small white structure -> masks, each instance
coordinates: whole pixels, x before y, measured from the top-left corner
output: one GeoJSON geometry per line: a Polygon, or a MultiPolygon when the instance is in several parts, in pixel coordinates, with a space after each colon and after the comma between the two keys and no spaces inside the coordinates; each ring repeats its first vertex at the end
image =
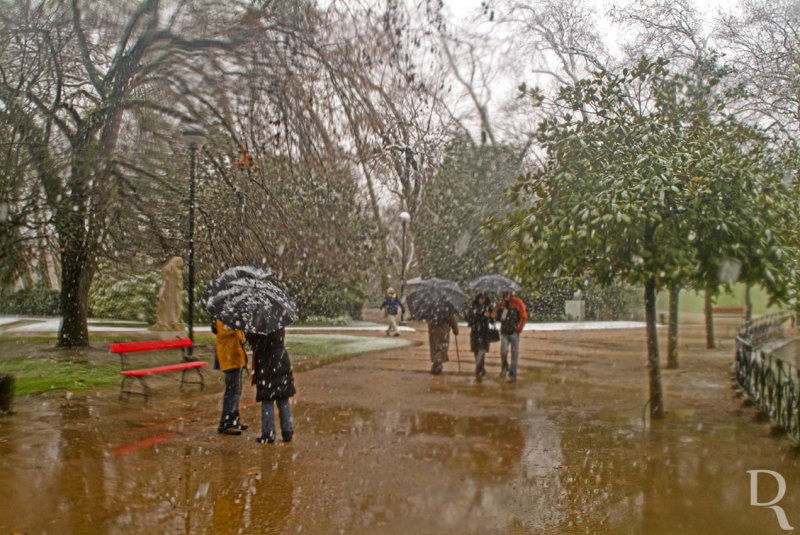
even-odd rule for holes
{"type": "Polygon", "coordinates": [[[582,299],[574,299],[565,301],[565,314],[569,320],[573,320],[582,321],[585,316],[585,301],[582,299]]]}

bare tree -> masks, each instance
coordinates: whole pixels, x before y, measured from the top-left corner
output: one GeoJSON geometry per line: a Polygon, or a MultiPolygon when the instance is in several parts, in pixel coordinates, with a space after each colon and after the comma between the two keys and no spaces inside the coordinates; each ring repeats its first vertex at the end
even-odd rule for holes
{"type": "Polygon", "coordinates": [[[608,59],[604,44],[597,28],[598,13],[581,0],[550,0],[535,3],[507,0],[494,5],[497,23],[511,27],[508,44],[512,49],[515,58],[524,58],[526,68],[530,74],[543,76],[563,85],[577,82],[591,72],[605,69],[608,59]]]}
{"type": "MultiPolygon", "coordinates": [[[[343,38],[338,55],[327,54],[325,63],[329,83],[337,95],[343,114],[342,129],[348,133],[353,162],[357,164],[367,187],[372,214],[382,238],[378,264],[383,288],[388,284],[388,265],[401,256],[397,214],[405,209],[413,217],[408,236],[413,236],[416,214],[427,183],[441,155],[449,130],[450,117],[437,96],[445,90],[444,79],[446,71],[435,29],[442,22],[438,8],[426,4],[414,7],[401,2],[390,2],[378,8],[373,1],[355,4],[351,3],[336,12],[341,23],[336,30],[343,38]]],[[[413,264],[413,238],[406,264],[413,264]]],[[[400,268],[395,273],[410,271],[400,268]]]]}
{"type": "Polygon", "coordinates": [[[454,76],[474,104],[474,115],[462,121],[479,123],[482,134],[490,143],[498,141],[517,145],[521,161],[538,158],[540,154],[533,141],[533,133],[542,119],[555,112],[554,97],[561,86],[576,82],[594,71],[605,69],[611,60],[600,32],[600,14],[583,0],[550,0],[535,3],[512,0],[484,1],[483,21],[474,21],[474,29],[446,32],[442,34],[454,76]],[[498,82],[516,89],[502,94],[497,89],[498,82]],[[502,100],[491,102],[500,93],[502,100]]]}
{"type": "Polygon", "coordinates": [[[633,62],[642,56],[666,58],[678,67],[690,65],[699,58],[707,56],[710,52],[709,39],[701,17],[690,0],[648,0],[621,7],[615,7],[610,12],[613,20],[622,26],[635,29],[622,44],[626,58],[622,61],[633,62]]]}
{"type": "Polygon", "coordinates": [[[800,4],[795,0],[780,0],[765,2],[746,0],[740,3],[740,13],[720,15],[715,36],[728,52],[726,59],[738,70],[739,80],[748,91],[749,103],[739,111],[743,114],[749,114],[751,118],[787,139],[795,139],[800,128],[800,90],[797,81],[800,76],[800,4]]]}
{"type": "Polygon", "coordinates": [[[135,161],[138,141],[129,135],[138,120],[136,110],[148,110],[163,115],[181,116],[162,101],[148,97],[147,89],[158,86],[162,66],[175,62],[188,62],[196,51],[233,48],[242,37],[237,32],[244,8],[229,4],[206,21],[200,32],[192,23],[200,8],[187,1],[166,6],[157,0],[144,0],[135,4],[83,3],[78,0],[30,3],[23,0],[5,3],[0,31],[0,108],[3,124],[12,130],[32,162],[29,177],[37,181],[60,246],[62,323],[58,342],[60,346],[80,346],[89,343],[86,323],[89,288],[96,271],[98,257],[106,242],[109,222],[122,207],[116,196],[122,161],[135,161]]]}

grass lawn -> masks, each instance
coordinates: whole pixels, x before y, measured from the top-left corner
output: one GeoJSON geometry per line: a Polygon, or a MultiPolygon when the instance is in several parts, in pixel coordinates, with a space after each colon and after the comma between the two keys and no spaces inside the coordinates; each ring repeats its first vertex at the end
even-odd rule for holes
{"type": "Polygon", "coordinates": [[[56,390],[81,391],[108,386],[112,384],[118,385],[120,378],[120,369],[118,363],[109,364],[75,363],[76,362],[17,358],[12,360],[0,362],[0,372],[15,375],[15,395],[39,394],[56,390]]]}
{"type": "MultiPolygon", "coordinates": [[[[0,373],[15,375],[15,396],[62,391],[77,392],[119,385],[120,377],[119,359],[104,348],[108,343],[141,340],[143,335],[125,333],[120,335],[108,335],[90,336],[90,349],[57,349],[55,336],[41,336],[0,338],[0,356],[0,373]]],[[[406,340],[396,338],[317,334],[287,334],[286,339],[287,348],[297,371],[302,371],[346,359],[361,353],[397,348],[410,343],[406,340]]],[[[212,363],[214,336],[206,333],[200,333],[195,336],[195,357],[212,363]]],[[[180,357],[162,353],[157,357],[161,362],[148,361],[144,353],[141,367],[168,363],[180,357]]]]}

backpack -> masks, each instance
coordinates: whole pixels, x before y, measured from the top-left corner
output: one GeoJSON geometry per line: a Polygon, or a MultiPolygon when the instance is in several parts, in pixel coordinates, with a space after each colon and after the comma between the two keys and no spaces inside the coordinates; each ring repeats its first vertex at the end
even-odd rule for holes
{"type": "Polygon", "coordinates": [[[520,321],[520,314],[519,309],[506,306],[501,310],[500,319],[501,326],[500,327],[501,334],[506,335],[510,335],[515,333],[520,321]]]}

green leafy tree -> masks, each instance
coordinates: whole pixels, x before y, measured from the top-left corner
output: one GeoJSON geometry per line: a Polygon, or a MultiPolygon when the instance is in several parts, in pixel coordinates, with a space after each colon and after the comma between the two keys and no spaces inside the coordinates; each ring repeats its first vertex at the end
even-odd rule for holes
{"type": "Polygon", "coordinates": [[[767,217],[755,217],[763,203],[759,196],[761,175],[752,170],[729,177],[730,167],[720,166],[720,157],[733,167],[747,157],[757,161],[763,156],[747,152],[754,139],[737,137],[746,130],[731,120],[713,121],[709,100],[692,99],[686,76],[669,73],[666,60],[650,61],[643,57],[634,68],[618,74],[604,71],[561,90],[559,100],[565,108],[561,115],[542,122],[536,137],[548,153],[542,168],[521,178],[511,193],[517,209],[507,217],[489,222],[501,251],[498,261],[527,281],[553,275],[576,282],[587,277],[603,285],[620,282],[643,287],[647,338],[651,417],[660,418],[664,415],[656,325],[655,292],[678,281],[699,279],[705,267],[698,257],[737,251],[750,244],[739,234],[724,229],[749,227],[752,233],[769,232],[767,217]],[[714,243],[696,238],[702,229],[720,229],[714,243]],[[727,153],[708,145],[721,134],[731,145],[727,153]],[[708,174],[701,178],[691,175],[691,170],[708,164],[708,174]],[[698,195],[701,188],[714,186],[716,195],[698,195]]]}
{"type": "Polygon", "coordinates": [[[728,119],[707,127],[693,139],[689,151],[692,161],[688,163],[687,216],[692,229],[691,240],[697,255],[697,271],[692,287],[705,294],[707,347],[715,347],[712,312],[713,300],[734,282],[742,282],[747,286],[762,285],[774,301],[785,302],[790,298],[789,280],[792,260],[788,254],[789,236],[780,230],[788,225],[794,229],[796,218],[795,188],[783,181],[782,164],[777,160],[770,141],[755,129],[728,119]]]}

